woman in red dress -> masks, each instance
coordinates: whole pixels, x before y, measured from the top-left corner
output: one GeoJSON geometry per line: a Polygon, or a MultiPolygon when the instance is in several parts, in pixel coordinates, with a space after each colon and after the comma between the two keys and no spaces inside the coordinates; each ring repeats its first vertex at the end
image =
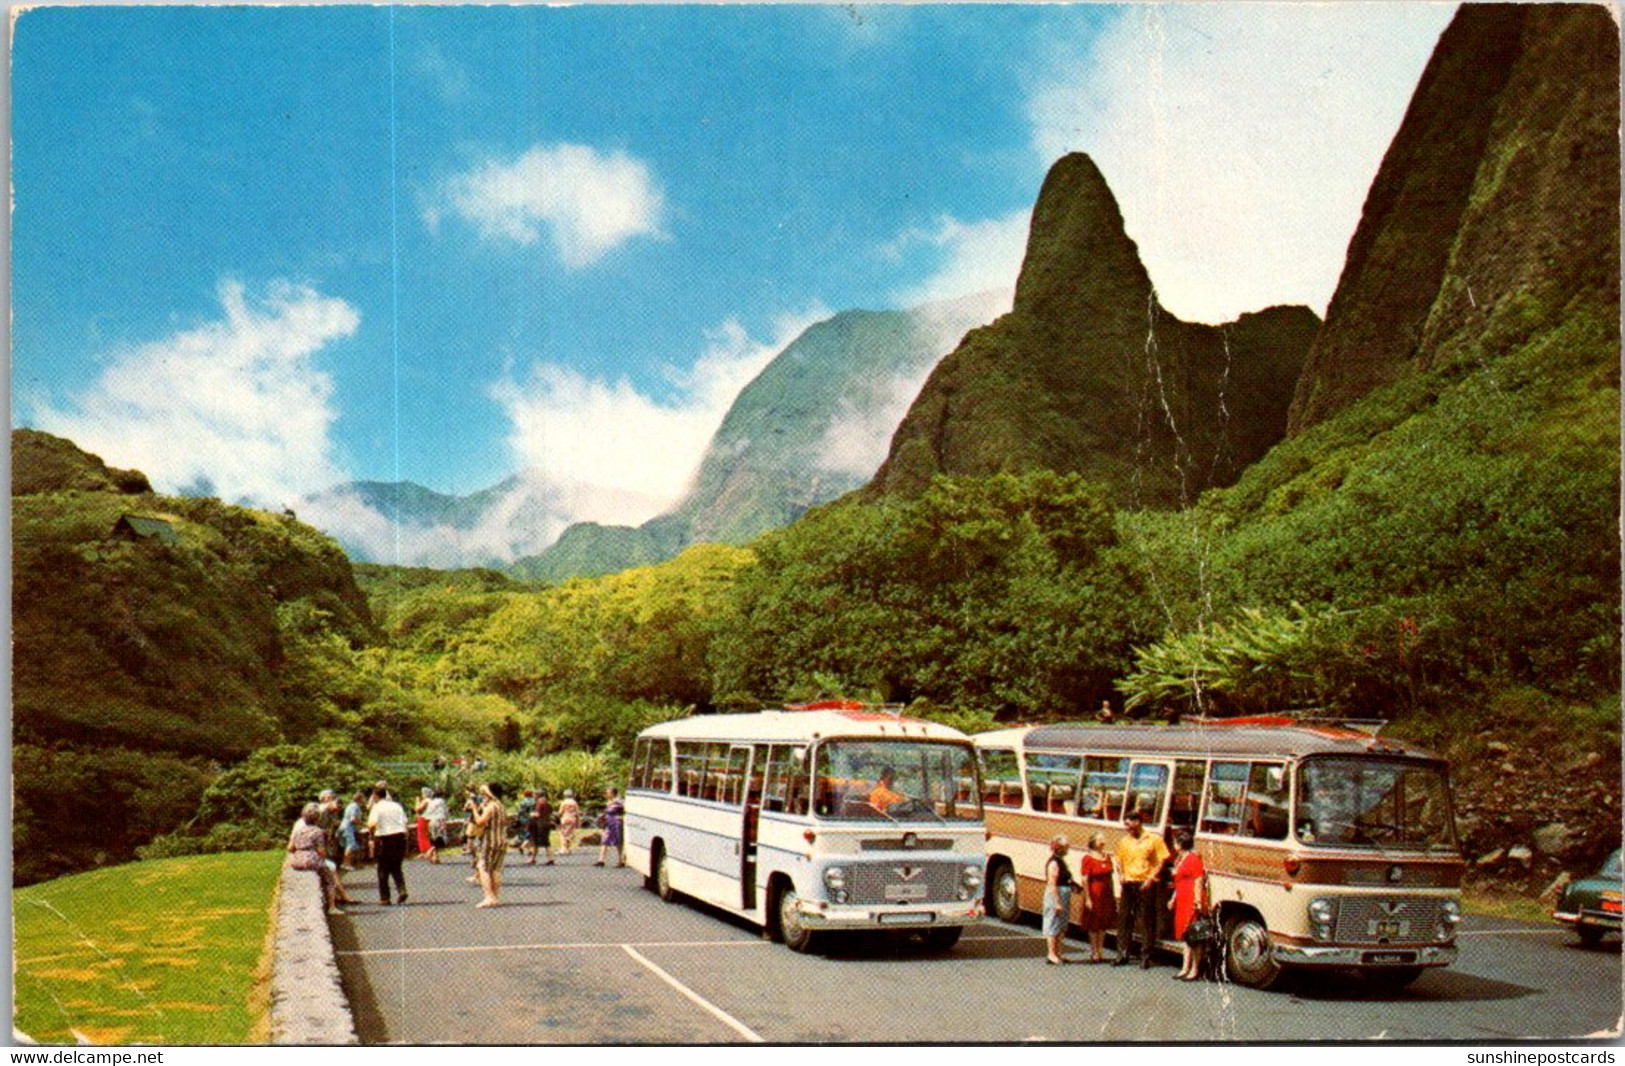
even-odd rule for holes
{"type": "Polygon", "coordinates": [[[432,843],[429,833],[429,823],[427,811],[433,797],[433,788],[425,787],[421,789],[420,799],[415,806],[416,821],[415,825],[418,848],[418,853],[423,856],[430,856],[432,849],[432,843]]]}
{"type": "Polygon", "coordinates": [[[1087,848],[1080,861],[1083,892],[1083,912],[1081,925],[1088,934],[1091,948],[1090,962],[1104,962],[1104,936],[1107,931],[1115,928],[1117,921],[1112,879],[1113,869],[1112,862],[1105,852],[1105,839],[1103,833],[1095,832],[1090,837],[1087,848]]]}
{"type": "Polygon", "coordinates": [[[1201,857],[1192,848],[1192,838],[1189,830],[1181,829],[1174,834],[1174,849],[1169,861],[1173,871],[1172,877],[1174,890],[1168,905],[1174,912],[1173,934],[1182,941],[1183,966],[1175,978],[1190,981],[1198,980],[1206,945],[1183,942],[1186,930],[1194,918],[1208,909],[1206,873],[1201,857]]]}

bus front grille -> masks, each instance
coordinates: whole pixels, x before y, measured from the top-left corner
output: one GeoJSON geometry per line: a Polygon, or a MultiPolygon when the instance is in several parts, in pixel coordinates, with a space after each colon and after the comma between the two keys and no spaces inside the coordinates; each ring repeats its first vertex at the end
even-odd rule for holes
{"type": "Polygon", "coordinates": [[[893,861],[892,862],[856,864],[849,868],[849,902],[856,904],[897,904],[952,901],[956,899],[961,865],[956,863],[893,861]]]}
{"type": "Polygon", "coordinates": [[[1347,943],[1419,942],[1431,941],[1443,912],[1443,900],[1435,897],[1400,896],[1384,897],[1351,896],[1339,899],[1335,935],[1336,941],[1347,943]]]}

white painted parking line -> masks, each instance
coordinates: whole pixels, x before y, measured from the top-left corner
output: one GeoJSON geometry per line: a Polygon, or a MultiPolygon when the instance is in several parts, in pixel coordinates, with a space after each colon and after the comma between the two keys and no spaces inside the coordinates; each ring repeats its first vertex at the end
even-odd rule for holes
{"type": "Polygon", "coordinates": [[[747,1041],[753,1043],[765,1043],[764,1039],[744,1024],[700,996],[636,950],[629,944],[620,945],[627,954],[687,998],[741,1035],[747,1041]]]}
{"type": "MultiPolygon", "coordinates": [[[[446,946],[336,951],[336,955],[350,957],[370,957],[396,955],[538,950],[577,950],[597,948],[619,948],[628,946],[617,942],[499,944],[493,945],[450,945],[446,946]]],[[[768,946],[770,942],[761,940],[646,942],[635,946],[647,948],[668,948],[755,947],[768,946]]]]}

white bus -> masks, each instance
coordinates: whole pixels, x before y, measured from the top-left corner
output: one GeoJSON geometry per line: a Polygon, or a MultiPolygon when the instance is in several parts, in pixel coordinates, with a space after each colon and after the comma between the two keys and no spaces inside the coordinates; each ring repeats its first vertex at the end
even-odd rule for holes
{"type": "MultiPolygon", "coordinates": [[[[1447,764],[1424,750],[1345,725],[1276,718],[1198,720],[1177,726],[1057,724],[978,734],[988,836],[988,910],[1007,921],[1039,907],[1048,840],[1065,832],[1077,857],[1093,832],[1103,832],[1109,857],[1123,832],[1124,811],[1139,810],[1147,830],[1164,835],[1187,828],[1208,872],[1227,974],[1240,983],[1267,989],[1291,968],[1331,967],[1359,969],[1371,981],[1395,988],[1455,959],[1463,862],[1455,835],[1447,764]]],[[[1080,921],[1082,900],[1075,895],[1073,921],[1080,921]]],[[[1164,947],[1178,947],[1165,928],[1164,947]]]]}
{"type": "Polygon", "coordinates": [[[894,927],[921,933],[931,947],[944,950],[956,944],[964,926],[981,918],[985,839],[974,750],[967,736],[951,728],[849,703],[833,702],[759,713],[690,717],[649,728],[636,740],[626,801],[627,860],[665,901],[684,894],[755,921],[795,951],[808,951],[829,931],[894,927]]]}

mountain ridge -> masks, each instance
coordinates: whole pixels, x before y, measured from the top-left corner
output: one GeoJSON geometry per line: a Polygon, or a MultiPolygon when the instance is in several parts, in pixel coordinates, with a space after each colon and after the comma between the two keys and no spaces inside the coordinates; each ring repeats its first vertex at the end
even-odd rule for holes
{"type": "Polygon", "coordinates": [[[1163,309],[1105,177],[1089,156],[1075,152],[1057,161],[1046,176],[1033,211],[1027,248],[1010,313],[970,334],[938,364],[898,428],[885,462],[865,490],[868,495],[918,495],[935,474],[981,475],[1042,469],[1079,474],[1106,484],[1123,506],[1184,506],[1206,488],[1228,483],[1284,434],[1287,405],[1319,320],[1307,307],[1270,307],[1218,326],[1182,322],[1163,309]]]}

